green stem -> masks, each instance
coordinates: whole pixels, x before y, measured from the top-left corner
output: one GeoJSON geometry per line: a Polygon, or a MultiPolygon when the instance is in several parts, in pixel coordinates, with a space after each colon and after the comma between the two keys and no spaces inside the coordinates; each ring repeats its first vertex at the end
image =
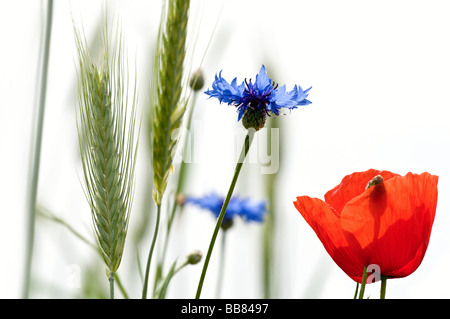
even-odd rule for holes
{"type": "MultiPolygon", "coordinates": [[[[74,235],[85,243],[94,250],[102,257],[102,255],[99,249],[98,245],[91,242],[72,227],[65,221],[61,218],[60,218],[55,215],[49,210],[39,205],[36,209],[37,215],[48,219],[65,227],[74,235]]],[[[122,294],[125,299],[129,299],[129,296],[124,287],[120,279],[119,275],[115,272],[114,279],[118,286],[122,294]]]]}
{"type": "Polygon", "coordinates": [[[82,235],[76,230],[67,222],[61,218],[55,215],[49,210],[48,209],[41,206],[37,206],[36,208],[36,212],[37,216],[40,216],[48,219],[67,228],[70,232],[93,249],[98,253],[100,253],[100,257],[101,256],[98,245],[90,241],[82,235]]]}
{"type": "Polygon", "coordinates": [[[155,294],[157,288],[159,284],[159,282],[162,278],[164,267],[165,260],[168,247],[169,239],[172,223],[174,219],[176,211],[178,206],[176,202],[176,200],[174,200],[172,211],[169,217],[167,224],[166,231],[166,235],[164,241],[162,254],[161,258],[158,262],[157,267],[155,273],[155,278],[154,282],[153,293],[155,294]]]}
{"type": "Polygon", "coordinates": [[[225,254],[226,247],[226,236],[227,232],[223,231],[222,233],[221,246],[219,265],[218,278],[216,286],[216,299],[219,299],[221,294],[222,287],[224,275],[225,254]]]}
{"type": "Polygon", "coordinates": [[[116,273],[112,272],[111,271],[109,279],[110,285],[110,299],[114,299],[114,280],[115,274],[116,273]]]}
{"type": "Polygon", "coordinates": [[[171,279],[182,269],[189,264],[188,260],[185,261],[185,262],[176,268],[175,269],[176,263],[177,262],[174,263],[169,271],[169,272],[164,281],[161,282],[158,288],[154,290],[154,298],[157,299],[164,299],[166,294],[167,288],[169,284],[171,279]]]}
{"type": "Polygon", "coordinates": [[[34,239],[35,223],[35,216],[39,171],[41,146],[44,116],[46,93],[50,44],[52,24],[53,8],[53,1],[49,0],[47,7],[47,15],[43,46],[41,70],[40,88],[38,106],[37,120],[35,130],[33,133],[34,139],[32,142],[31,158],[30,162],[31,166],[30,176],[30,180],[27,197],[28,197],[27,204],[28,218],[26,235],[27,234],[26,246],[25,269],[23,297],[28,298],[29,294],[32,260],[34,239]]]}
{"type": "Polygon", "coordinates": [[[113,275],[115,276],[115,281],[117,284],[122,294],[125,299],[129,299],[129,296],[124,287],[121,281],[119,276],[118,275],[118,274],[113,275]]]}
{"type": "MultiPolygon", "coordinates": [[[[276,172],[271,174],[266,174],[265,182],[266,186],[267,206],[267,212],[263,226],[263,230],[262,234],[263,238],[262,242],[263,250],[262,254],[263,262],[262,274],[264,294],[263,295],[264,299],[270,299],[274,293],[274,289],[272,281],[273,264],[274,256],[274,246],[275,224],[276,191],[276,185],[279,174],[276,172]]],[[[273,117],[266,125],[268,134],[267,143],[267,150],[272,150],[273,145],[272,142],[272,128],[279,129],[278,118],[273,117]]],[[[282,151],[282,140],[279,138],[277,146],[279,150],[280,155],[282,151]]],[[[272,152],[270,156],[275,156],[272,152]]]]}
{"type": "Polygon", "coordinates": [[[385,276],[381,276],[381,284],[380,295],[380,299],[385,299],[386,291],[386,287],[387,279],[389,279],[385,276]]]}
{"type": "Polygon", "coordinates": [[[251,144],[253,137],[255,131],[251,128],[247,133],[243,147],[238,161],[236,165],[235,172],[229,189],[218,218],[210,243],[203,267],[196,294],[196,299],[200,298],[201,293],[204,281],[211,256],[214,247],[215,241],[221,225],[229,202],[233,193],[239,174],[244,162],[251,144]]]}
{"type": "MultiPolygon", "coordinates": [[[[185,187],[186,182],[186,178],[188,171],[188,166],[184,161],[184,159],[182,159],[179,170],[177,185],[177,189],[175,194],[175,199],[173,202],[172,210],[167,223],[166,232],[161,259],[158,263],[157,268],[155,273],[154,292],[155,293],[158,286],[159,282],[162,278],[164,268],[165,260],[169,242],[169,237],[171,232],[173,221],[177,212],[179,205],[176,199],[176,196],[182,192],[185,187]]],[[[188,129],[188,133],[191,132],[191,124],[192,120],[193,112],[197,99],[198,95],[198,91],[194,91],[193,94],[192,101],[187,118],[187,123],[186,128],[188,129]]],[[[188,140],[189,134],[186,134],[182,146],[187,147],[188,140]]]]}
{"type": "Polygon", "coordinates": [[[148,283],[149,275],[149,271],[152,257],[157,237],[158,233],[161,211],[161,204],[157,204],[157,213],[155,227],[154,233],[149,253],[147,261],[145,276],[143,289],[142,294],[142,299],[146,299],[147,297],[148,283]]]}
{"type": "Polygon", "coordinates": [[[357,281],[356,287],[354,295],[354,298],[352,299],[356,299],[358,295],[359,282],[357,281]]]}
{"type": "Polygon", "coordinates": [[[366,283],[367,279],[367,267],[365,266],[364,268],[362,280],[361,285],[359,296],[359,299],[363,299],[365,288],[366,283]]]}

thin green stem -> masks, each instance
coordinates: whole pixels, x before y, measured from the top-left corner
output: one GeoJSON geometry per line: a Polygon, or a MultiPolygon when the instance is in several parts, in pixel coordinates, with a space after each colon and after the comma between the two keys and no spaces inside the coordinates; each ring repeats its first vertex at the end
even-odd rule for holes
{"type": "MultiPolygon", "coordinates": [[[[167,250],[168,248],[169,240],[172,227],[173,221],[177,212],[179,205],[176,199],[177,195],[181,193],[185,187],[186,182],[186,178],[188,171],[188,165],[182,160],[179,170],[177,185],[177,189],[175,195],[175,199],[173,202],[172,210],[167,223],[166,232],[161,259],[158,263],[157,269],[155,273],[154,291],[156,291],[159,282],[162,278],[167,250]]],[[[189,133],[191,129],[191,125],[194,107],[198,96],[198,90],[193,93],[192,101],[187,118],[187,123],[186,127],[189,133]]],[[[186,134],[182,146],[186,148],[190,145],[188,145],[188,140],[189,134],[186,134]]]]}
{"type": "MultiPolygon", "coordinates": [[[[60,218],[55,215],[49,210],[40,206],[36,208],[37,215],[48,219],[65,227],[74,235],[98,253],[101,258],[102,254],[97,245],[91,242],[77,231],[74,228],[61,218],[60,218]]],[[[125,289],[120,279],[119,275],[116,272],[114,275],[114,280],[117,284],[122,294],[125,299],[129,299],[129,296],[125,289]]]]}
{"type": "Polygon", "coordinates": [[[147,297],[148,283],[149,275],[149,271],[152,257],[156,241],[158,234],[159,225],[160,221],[161,209],[161,204],[157,204],[157,213],[155,227],[154,233],[149,253],[147,261],[145,276],[143,289],[142,294],[142,299],[146,299],[147,297]]]}
{"type": "Polygon", "coordinates": [[[169,272],[164,281],[162,281],[158,288],[154,290],[154,298],[157,299],[164,299],[166,294],[167,289],[170,282],[173,277],[177,273],[182,269],[189,264],[188,260],[185,260],[181,265],[176,268],[175,269],[176,263],[175,261],[174,263],[170,269],[169,272]]]}
{"type": "Polygon", "coordinates": [[[122,294],[125,299],[129,299],[129,296],[124,287],[121,281],[119,276],[117,275],[119,274],[115,274],[114,277],[115,277],[115,281],[117,284],[122,294]]]}
{"type": "Polygon", "coordinates": [[[52,24],[53,8],[53,0],[48,0],[45,32],[43,42],[42,60],[41,69],[40,88],[38,106],[38,110],[35,131],[31,134],[34,138],[31,145],[32,148],[30,162],[31,166],[30,173],[30,181],[28,186],[27,203],[28,219],[26,236],[27,234],[26,246],[25,269],[23,295],[24,298],[29,298],[29,292],[33,250],[35,226],[35,214],[39,173],[41,146],[43,126],[45,106],[48,69],[50,44],[52,24]]]}
{"type": "Polygon", "coordinates": [[[68,229],[70,232],[97,252],[101,254],[99,251],[99,249],[98,245],[90,241],[79,232],[73,228],[70,224],[61,218],[55,215],[49,210],[48,209],[41,206],[37,206],[36,209],[37,216],[38,216],[49,219],[49,220],[61,225],[68,229]]]}
{"type": "Polygon", "coordinates": [[[109,280],[110,284],[110,299],[114,299],[114,279],[115,275],[112,271],[110,274],[109,280]]]}
{"type": "MultiPolygon", "coordinates": [[[[278,171],[270,174],[266,174],[265,178],[267,203],[267,212],[263,226],[262,239],[262,259],[263,263],[262,270],[263,289],[264,293],[263,295],[264,299],[270,299],[274,293],[274,286],[272,280],[272,273],[274,269],[274,246],[275,224],[276,221],[275,216],[275,210],[277,198],[276,195],[276,189],[277,180],[279,175],[278,171]]],[[[278,130],[282,129],[278,126],[279,119],[275,117],[266,123],[268,135],[267,142],[267,150],[273,150],[273,147],[278,147],[278,151],[281,156],[279,157],[283,159],[282,152],[282,139],[278,139],[275,141],[279,144],[272,144],[272,128],[278,130]]],[[[272,152],[270,156],[275,156],[272,152]]]]}
{"type": "Polygon", "coordinates": [[[359,282],[357,280],[356,287],[354,295],[354,298],[352,299],[356,299],[358,295],[359,282]]]}
{"type": "Polygon", "coordinates": [[[386,291],[387,278],[388,279],[386,276],[381,276],[381,284],[380,295],[380,299],[385,299],[386,291]]]}
{"type": "Polygon", "coordinates": [[[153,289],[154,293],[155,293],[158,286],[159,282],[162,278],[164,269],[165,260],[169,242],[169,238],[171,230],[171,228],[178,206],[178,205],[175,199],[174,201],[172,211],[167,222],[166,232],[166,236],[165,236],[161,258],[158,262],[155,274],[154,287],[153,289]]]}
{"type": "Polygon", "coordinates": [[[361,285],[359,296],[359,299],[363,299],[365,288],[366,283],[367,279],[367,267],[365,266],[364,268],[362,280],[361,285]]]}
{"type": "Polygon", "coordinates": [[[216,285],[216,299],[220,298],[223,283],[224,273],[225,256],[226,244],[226,236],[227,232],[223,230],[221,241],[219,267],[217,284],[216,285]]]}
{"type": "Polygon", "coordinates": [[[234,190],[239,174],[244,162],[251,144],[255,130],[249,129],[245,138],[244,144],[238,161],[236,165],[235,172],[229,189],[218,218],[210,243],[203,267],[196,294],[196,299],[200,298],[201,293],[204,281],[209,263],[216,239],[226,211],[228,205],[234,190]]]}

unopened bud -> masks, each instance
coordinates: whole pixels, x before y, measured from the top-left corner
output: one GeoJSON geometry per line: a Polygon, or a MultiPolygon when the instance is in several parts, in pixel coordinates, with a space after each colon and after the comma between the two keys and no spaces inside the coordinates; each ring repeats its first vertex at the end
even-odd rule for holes
{"type": "Polygon", "coordinates": [[[189,264],[194,265],[201,261],[202,257],[202,255],[201,251],[197,250],[195,251],[194,251],[187,256],[187,260],[189,264]]]}
{"type": "Polygon", "coordinates": [[[225,231],[232,227],[233,223],[233,220],[231,219],[225,219],[222,221],[221,228],[225,231]]]}
{"type": "Polygon", "coordinates": [[[201,69],[197,69],[192,75],[189,82],[190,87],[195,91],[198,91],[202,89],[204,85],[204,78],[203,73],[201,69]]]}
{"type": "Polygon", "coordinates": [[[376,176],[368,182],[367,187],[366,185],[366,189],[367,189],[375,185],[382,183],[384,180],[382,176],[380,175],[378,175],[376,176]]]}
{"type": "Polygon", "coordinates": [[[186,203],[186,196],[183,194],[178,194],[176,197],[176,202],[177,204],[182,206],[183,205],[186,203]]]}

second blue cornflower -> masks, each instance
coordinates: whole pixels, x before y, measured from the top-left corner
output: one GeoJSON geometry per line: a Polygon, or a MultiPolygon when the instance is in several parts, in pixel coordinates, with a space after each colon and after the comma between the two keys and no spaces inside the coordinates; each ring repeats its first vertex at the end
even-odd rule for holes
{"type": "MultiPolygon", "coordinates": [[[[230,200],[221,227],[224,229],[228,229],[232,225],[234,217],[238,216],[246,221],[263,222],[267,209],[266,201],[260,201],[252,200],[249,198],[242,198],[234,195],[230,200]]],[[[224,202],[224,198],[216,193],[210,193],[201,197],[186,196],[184,203],[193,204],[210,211],[217,217],[218,217],[224,202]]]]}

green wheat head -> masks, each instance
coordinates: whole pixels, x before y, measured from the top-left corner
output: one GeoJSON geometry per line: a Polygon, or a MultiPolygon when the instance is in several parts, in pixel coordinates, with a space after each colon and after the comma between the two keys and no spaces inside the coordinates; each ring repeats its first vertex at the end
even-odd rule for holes
{"type": "Polygon", "coordinates": [[[84,186],[85,194],[91,209],[94,233],[101,251],[110,276],[116,272],[120,264],[123,252],[134,190],[134,179],[136,152],[138,143],[135,132],[136,106],[136,85],[129,96],[129,80],[126,68],[123,39],[118,27],[114,30],[112,39],[106,22],[104,22],[104,29],[102,35],[102,52],[97,62],[93,59],[87,47],[85,38],[75,29],[75,37],[79,59],[79,84],[77,122],[79,145],[84,175],[84,186]]]}
{"type": "Polygon", "coordinates": [[[169,0],[167,9],[163,9],[158,42],[155,55],[151,93],[151,114],[150,118],[152,141],[152,156],[154,179],[153,196],[156,204],[160,204],[166,188],[177,140],[172,138],[174,131],[180,128],[183,116],[185,112],[187,101],[182,95],[185,84],[183,70],[186,53],[186,42],[189,6],[190,0],[169,0]]]}

